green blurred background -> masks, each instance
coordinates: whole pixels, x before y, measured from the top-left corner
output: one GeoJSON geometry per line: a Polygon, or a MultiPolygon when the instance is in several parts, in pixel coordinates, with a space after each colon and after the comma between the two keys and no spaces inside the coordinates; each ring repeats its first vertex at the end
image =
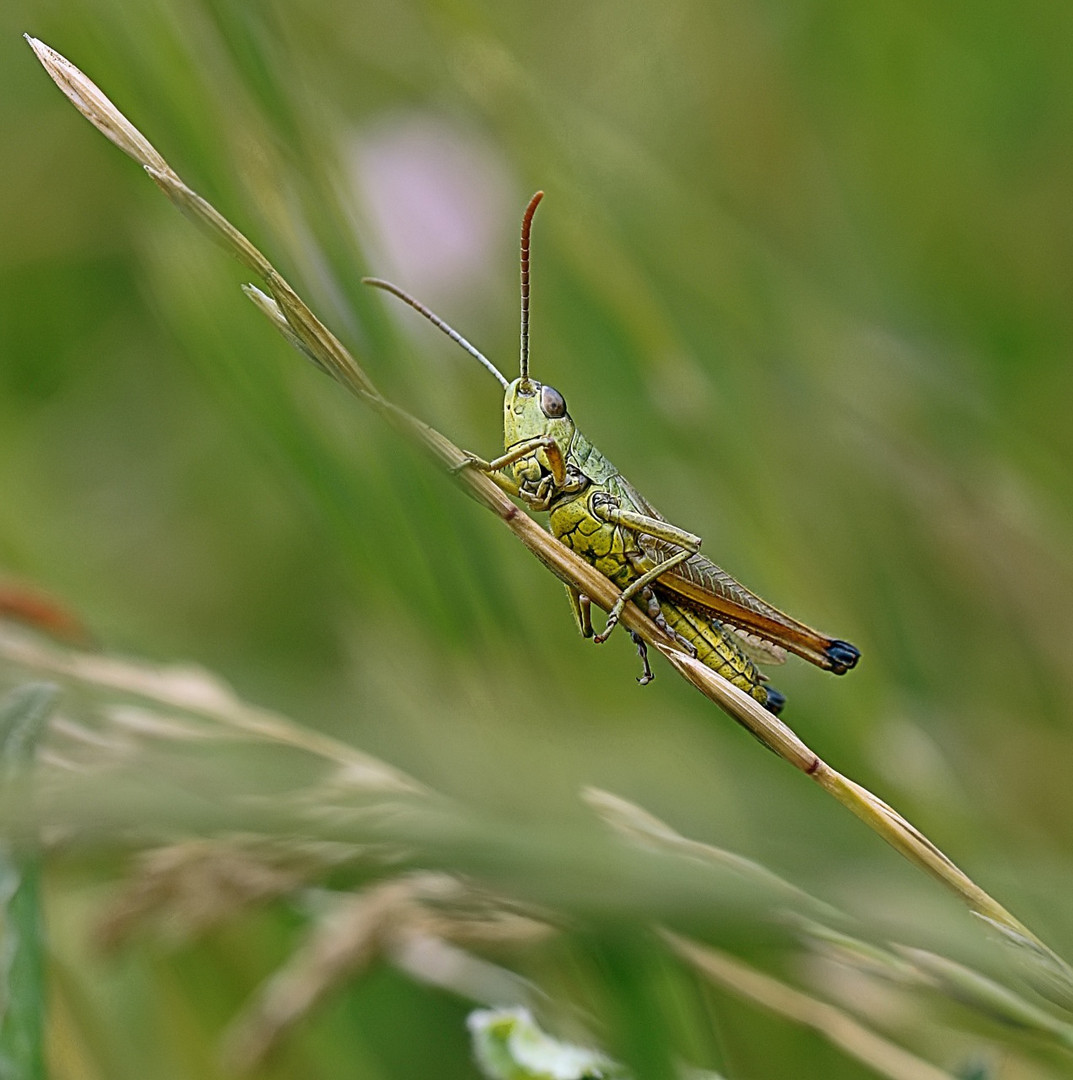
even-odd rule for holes
{"type": "MultiPolygon", "coordinates": [[[[358,284],[363,272],[388,276],[420,296],[511,374],[517,361],[517,221],[533,189],[548,191],[534,228],[533,374],[561,389],[579,426],[673,522],[703,535],[707,554],[777,606],[862,648],[860,669],[838,680],[793,660],[772,679],[790,700],[783,717],[827,760],[889,800],[1061,953],[1073,954],[1073,729],[1073,511],[1073,301],[1073,9],[1047,2],[873,5],[842,1],[511,2],[249,3],[236,0],[7,0],[0,21],[0,573],[62,597],[112,652],[205,665],[250,698],[357,745],[501,821],[573,827],[586,783],[634,800],[690,836],[739,851],[860,916],[897,921],[941,902],[934,887],[807,781],[761,748],[662,665],[644,690],[625,634],[598,649],[578,638],[559,584],[500,528],[363,407],[293,354],[238,291],[244,276],[63,100],[19,35],[30,31],[80,65],[142,129],[184,178],[254,238],[393,399],[484,456],[500,446],[500,391],[485,373],[414,314],[358,284]]],[[[458,1006],[386,975],[313,1027],[301,1075],[429,1076],[415,1047],[374,1036],[351,1074],[323,1046],[362,1009],[387,1031],[422,1027],[439,1076],[471,1076],[458,1006]]],[[[127,957],[100,1023],[119,1023],[143,986],[154,1032],[175,1018],[210,1045],[221,1016],[257,981],[280,920],[228,931],[256,943],[211,1000],[190,1001],[216,970],[207,953],[166,962],[127,957]]],[[[788,1028],[757,1040],[757,1018],[735,1011],[722,1034],[737,1053],[706,1062],[732,1076],[871,1075],[788,1028]]],[[[91,886],[55,886],[56,918],[77,938],[91,886]]],[[[155,1075],[199,1075],[180,1062],[155,1075]]]]}

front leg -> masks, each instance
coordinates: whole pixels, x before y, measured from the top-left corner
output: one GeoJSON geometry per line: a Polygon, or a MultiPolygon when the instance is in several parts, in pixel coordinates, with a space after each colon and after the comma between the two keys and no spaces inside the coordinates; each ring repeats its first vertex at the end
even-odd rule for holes
{"type": "Polygon", "coordinates": [[[467,454],[466,459],[451,471],[458,471],[467,467],[473,467],[490,475],[498,473],[505,468],[541,449],[545,451],[551,473],[557,485],[565,484],[566,477],[566,466],[563,454],[556,440],[550,436],[536,436],[516,444],[501,456],[488,462],[472,454],[467,454]]]}
{"type": "Polygon", "coordinates": [[[450,468],[450,474],[455,475],[467,468],[473,468],[483,473],[498,487],[508,495],[515,498],[522,498],[522,493],[519,484],[514,480],[496,468],[494,462],[489,462],[469,452],[464,452],[464,460],[450,468]]]}

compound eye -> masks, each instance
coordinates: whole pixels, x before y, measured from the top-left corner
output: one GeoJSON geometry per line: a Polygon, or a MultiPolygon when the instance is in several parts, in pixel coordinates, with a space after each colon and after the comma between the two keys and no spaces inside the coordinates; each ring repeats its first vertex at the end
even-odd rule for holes
{"type": "Polygon", "coordinates": [[[566,415],[566,403],[562,395],[554,388],[547,385],[542,385],[540,402],[542,410],[547,418],[559,418],[566,415]]]}

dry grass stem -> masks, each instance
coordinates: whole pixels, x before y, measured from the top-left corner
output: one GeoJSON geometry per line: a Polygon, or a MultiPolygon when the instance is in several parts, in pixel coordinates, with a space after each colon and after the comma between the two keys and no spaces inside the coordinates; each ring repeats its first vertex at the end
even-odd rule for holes
{"type": "Polygon", "coordinates": [[[790,905],[795,913],[808,912],[811,917],[837,923],[845,922],[847,916],[761,865],[736,853],[684,836],[646,810],[619,796],[594,788],[586,788],[581,796],[601,819],[625,839],[648,850],[668,852],[677,856],[730,871],[757,888],[757,894],[790,905]]]}
{"type": "Polygon", "coordinates": [[[955,961],[927,950],[894,945],[895,951],[911,963],[921,981],[925,980],[949,998],[970,1005],[984,1015],[996,1018],[1012,1028],[1048,1036],[1067,1051],[1073,1050],[1073,1026],[1059,1019],[992,979],[955,961]]]}
{"type": "MultiPolygon", "coordinates": [[[[153,179],[183,211],[199,222],[264,281],[272,301],[258,290],[246,290],[258,307],[307,357],[360,397],[441,463],[453,468],[465,461],[465,454],[447,438],[382,397],[352,355],[316,317],[262,254],[206,201],[189,189],[148,141],[81,71],[40,41],[27,38],[39,59],[69,99],[97,128],[149,171],[153,179]]],[[[774,752],[817,782],[904,856],[952,890],[974,912],[991,924],[1030,961],[1026,968],[1039,989],[1073,1009],[1073,971],[1003,907],[967,877],[926,838],[886,804],[827,765],[791,729],[713,671],[672,646],[635,604],[628,604],[620,621],[661,652],[678,672],[774,752]]],[[[607,611],[618,598],[617,588],[519,509],[487,476],[468,467],[452,475],[457,485],[498,516],[531,553],[563,581],[567,581],[607,611]]],[[[272,717],[246,712],[234,720],[252,727],[273,727],[272,717]]],[[[348,752],[334,746],[330,751],[344,756],[348,752]]],[[[309,733],[309,740],[324,739],[309,733]]]]}
{"type": "MultiPolygon", "coordinates": [[[[456,879],[440,874],[415,874],[387,881],[356,894],[334,894],[324,897],[325,910],[317,917],[307,939],[265,983],[232,1026],[225,1040],[224,1057],[231,1069],[242,1072],[255,1068],[269,1055],[281,1038],[335,988],[365,973],[376,963],[389,962],[424,982],[445,988],[478,1002],[501,1001],[528,1003],[534,994],[530,985],[515,974],[454,947],[442,934],[451,928],[444,912],[428,911],[426,900],[443,900],[446,893],[461,899],[466,890],[456,879]]],[[[517,940],[529,940],[530,928],[517,940]]]]}
{"type": "Polygon", "coordinates": [[[174,945],[194,940],[247,907],[293,893],[308,880],[324,870],[324,862],[310,858],[300,861],[293,856],[283,860],[261,846],[217,840],[196,839],[183,841],[139,854],[132,876],[120,894],[110,902],[96,932],[98,945],[107,950],[118,948],[152,921],[161,936],[174,945]]]}
{"type": "Polygon", "coordinates": [[[63,56],[39,40],[26,33],[25,38],[50,76],[79,111],[103,134],[126,154],[145,166],[163,173],[171,171],[165,160],[142,134],[114,105],[93,82],[63,56]]]}
{"type": "Polygon", "coordinates": [[[385,794],[426,795],[429,790],[408,775],[348,744],[290,722],[286,717],[243,701],[224,682],[204,670],[190,665],[157,667],[141,662],[43,645],[22,635],[0,630],[0,658],[18,668],[41,675],[73,682],[93,689],[130,696],[160,708],[179,712],[179,718],[130,707],[112,713],[119,726],[149,728],[166,737],[195,737],[240,736],[298,749],[335,765],[348,786],[385,794]],[[183,716],[206,722],[199,728],[184,724],[183,716]]]}
{"type": "Polygon", "coordinates": [[[953,1080],[951,1075],[879,1035],[839,1008],[816,999],[758,970],[723,952],[694,942],[665,930],[661,934],[673,951],[707,980],[782,1017],[813,1029],[848,1054],[890,1080],[953,1080]]]}

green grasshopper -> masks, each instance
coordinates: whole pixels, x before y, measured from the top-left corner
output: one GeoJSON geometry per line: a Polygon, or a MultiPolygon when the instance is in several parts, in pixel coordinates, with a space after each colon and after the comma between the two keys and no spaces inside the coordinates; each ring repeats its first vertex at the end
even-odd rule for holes
{"type": "MultiPolygon", "coordinates": [[[[788,650],[837,675],[854,667],[861,653],[853,644],[823,635],[772,607],[698,552],[702,538],[667,522],[577,428],[560,391],[529,376],[529,263],[531,223],[544,192],[535,193],[524,212],[521,234],[521,344],[520,377],[510,383],[484,355],[427,307],[390,282],[368,277],[364,282],[390,292],[417,310],[485,366],[504,387],[504,455],[490,461],[471,455],[463,466],[481,469],[502,489],[535,511],[548,511],[551,533],[623,590],[609,613],[603,633],[593,635],[589,598],[567,584],[570,604],[581,633],[599,643],[607,640],[628,601],[637,603],[670,639],[777,715],[785,702],[783,695],[767,685],[755,662],[782,663],[788,650]]],[[[644,669],[637,681],[646,685],[653,677],[643,640],[633,634],[644,669]]]]}

